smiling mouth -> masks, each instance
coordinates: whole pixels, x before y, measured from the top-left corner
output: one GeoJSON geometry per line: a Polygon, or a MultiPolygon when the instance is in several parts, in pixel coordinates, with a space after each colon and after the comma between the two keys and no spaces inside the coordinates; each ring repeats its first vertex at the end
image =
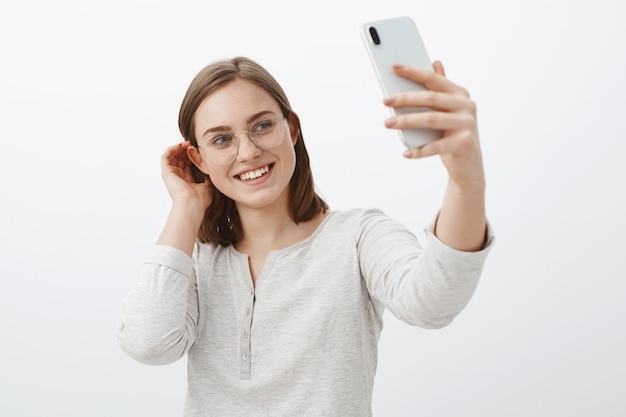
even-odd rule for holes
{"type": "Polygon", "coordinates": [[[261,177],[266,174],[270,171],[273,164],[270,164],[253,170],[242,173],[238,175],[238,178],[243,181],[248,181],[261,177]]]}

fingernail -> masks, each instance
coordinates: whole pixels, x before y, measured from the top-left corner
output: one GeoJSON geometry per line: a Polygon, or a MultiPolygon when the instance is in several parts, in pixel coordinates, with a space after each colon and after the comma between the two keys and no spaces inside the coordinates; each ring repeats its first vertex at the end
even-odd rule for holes
{"type": "Polygon", "coordinates": [[[411,157],[411,151],[407,149],[403,152],[403,156],[407,158],[411,157]]]}
{"type": "Polygon", "coordinates": [[[386,119],[384,123],[386,127],[391,127],[395,126],[396,123],[396,119],[392,117],[393,118],[390,118],[386,119]]]}
{"type": "Polygon", "coordinates": [[[404,68],[404,65],[400,64],[393,64],[393,69],[398,70],[400,70],[404,68]]]}
{"type": "Polygon", "coordinates": [[[384,104],[387,105],[391,105],[395,102],[395,98],[393,97],[385,97],[383,101],[384,104]]]}

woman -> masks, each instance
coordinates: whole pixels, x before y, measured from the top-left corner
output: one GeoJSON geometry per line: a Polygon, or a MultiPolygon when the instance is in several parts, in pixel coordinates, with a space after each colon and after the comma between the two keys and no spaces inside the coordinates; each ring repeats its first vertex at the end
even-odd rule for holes
{"type": "Polygon", "coordinates": [[[430,226],[424,248],[408,229],[374,208],[331,212],[325,202],[316,194],[299,120],[281,87],[266,70],[253,61],[242,57],[214,63],[201,71],[191,83],[180,109],[179,126],[186,142],[169,147],[162,157],[162,176],[173,202],[163,231],[125,301],[117,336],[124,350],[135,359],[148,364],[167,364],[188,355],[188,389],[184,416],[371,416],[371,398],[384,308],[409,324],[435,329],[449,323],[466,305],[474,290],[492,240],[485,221],[484,196],[485,183],[476,125],[475,107],[465,91],[446,79],[440,62],[434,65],[435,72],[400,66],[393,68],[397,74],[425,85],[428,90],[384,99],[387,107],[431,107],[431,112],[400,116],[385,121],[388,128],[431,128],[445,131],[443,138],[418,149],[406,150],[407,159],[439,154],[450,176],[446,194],[435,224],[430,226]]]}

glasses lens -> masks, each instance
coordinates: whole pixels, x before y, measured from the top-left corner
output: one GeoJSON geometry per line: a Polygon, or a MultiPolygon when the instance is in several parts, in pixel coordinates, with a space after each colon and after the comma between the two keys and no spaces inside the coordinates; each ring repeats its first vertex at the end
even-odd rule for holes
{"type": "Polygon", "coordinates": [[[266,117],[255,122],[251,125],[249,130],[235,134],[227,132],[219,132],[213,134],[205,140],[202,148],[206,157],[212,164],[224,166],[230,164],[236,158],[239,146],[237,136],[243,133],[249,133],[250,137],[256,146],[263,150],[269,150],[278,147],[283,141],[286,134],[286,128],[282,119],[275,117],[266,117]]]}
{"type": "Polygon", "coordinates": [[[250,128],[249,132],[254,142],[260,149],[267,150],[277,147],[282,143],[285,135],[285,129],[281,119],[274,117],[268,117],[255,122],[250,128]]]}
{"type": "Polygon", "coordinates": [[[222,133],[216,133],[207,138],[203,146],[205,157],[212,163],[216,165],[229,165],[236,156],[238,148],[235,138],[231,133],[224,132],[222,133]]]}

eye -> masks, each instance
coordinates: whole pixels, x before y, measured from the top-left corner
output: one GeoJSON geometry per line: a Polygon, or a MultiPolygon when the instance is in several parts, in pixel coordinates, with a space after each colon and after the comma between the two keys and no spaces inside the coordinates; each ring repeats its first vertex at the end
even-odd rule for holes
{"type": "Polygon", "coordinates": [[[270,119],[265,119],[267,120],[262,120],[256,123],[252,126],[251,131],[256,134],[265,134],[271,132],[275,126],[277,122],[276,120],[270,119]]]}
{"type": "Polygon", "coordinates": [[[231,134],[221,133],[219,134],[215,134],[217,135],[211,137],[207,140],[207,144],[211,146],[215,146],[220,147],[226,146],[233,140],[233,136],[231,134]]]}

